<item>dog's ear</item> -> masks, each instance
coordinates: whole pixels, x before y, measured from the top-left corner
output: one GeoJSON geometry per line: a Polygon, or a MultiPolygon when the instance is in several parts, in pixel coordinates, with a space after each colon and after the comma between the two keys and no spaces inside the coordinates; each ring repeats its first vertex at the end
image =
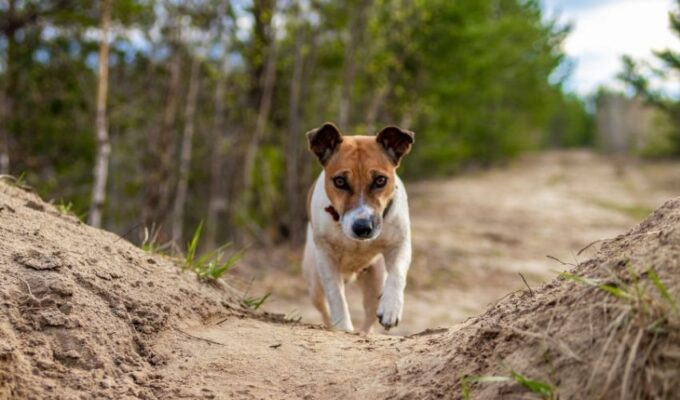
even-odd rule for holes
{"type": "Polygon", "coordinates": [[[317,157],[322,165],[325,165],[330,158],[339,147],[340,144],[343,140],[342,135],[338,129],[334,124],[327,122],[320,127],[307,132],[306,134],[309,144],[309,148],[317,157]]]}
{"type": "Polygon", "coordinates": [[[395,165],[399,165],[400,159],[410,151],[411,147],[415,140],[414,136],[415,136],[414,132],[408,131],[395,126],[387,126],[380,131],[376,136],[376,140],[382,147],[395,165]]]}

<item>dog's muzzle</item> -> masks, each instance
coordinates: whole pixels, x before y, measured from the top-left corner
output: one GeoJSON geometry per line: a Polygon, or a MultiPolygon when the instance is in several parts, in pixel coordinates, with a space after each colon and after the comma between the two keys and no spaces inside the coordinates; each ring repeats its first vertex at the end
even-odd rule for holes
{"type": "Polygon", "coordinates": [[[381,223],[382,223],[380,214],[376,213],[371,207],[364,205],[351,210],[342,216],[342,229],[347,236],[355,240],[368,240],[376,238],[380,233],[381,223]]]}

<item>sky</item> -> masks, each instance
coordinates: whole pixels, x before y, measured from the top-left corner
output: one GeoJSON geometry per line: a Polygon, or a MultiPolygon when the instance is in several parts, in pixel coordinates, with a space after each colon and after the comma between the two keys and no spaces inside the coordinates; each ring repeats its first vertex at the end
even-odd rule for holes
{"type": "MultiPolygon", "coordinates": [[[[622,89],[621,83],[616,80],[616,74],[622,69],[621,56],[625,54],[654,63],[656,61],[651,51],[669,48],[680,49],[680,40],[674,36],[669,27],[668,12],[673,9],[675,0],[542,0],[546,16],[572,25],[572,31],[564,43],[564,50],[573,64],[571,76],[567,82],[567,90],[573,91],[581,95],[589,95],[596,91],[599,86],[603,85],[616,89],[622,89]]],[[[680,95],[680,86],[676,78],[675,82],[659,84],[663,90],[674,96],[680,95]]]]}

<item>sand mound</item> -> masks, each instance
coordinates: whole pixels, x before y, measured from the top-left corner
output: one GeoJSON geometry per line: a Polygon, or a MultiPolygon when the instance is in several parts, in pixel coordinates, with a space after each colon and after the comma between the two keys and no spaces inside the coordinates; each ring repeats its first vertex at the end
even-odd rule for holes
{"type": "Polygon", "coordinates": [[[0,184],[0,398],[25,399],[82,398],[156,398],[155,393],[167,393],[173,386],[165,377],[154,372],[171,354],[158,353],[152,346],[159,332],[175,327],[180,320],[184,325],[217,316],[224,317],[242,313],[225,285],[209,285],[198,282],[190,273],[182,273],[172,259],[144,252],[114,234],[91,228],[73,217],[61,215],[56,208],[41,201],[37,196],[8,185],[0,184]]]}
{"type": "Polygon", "coordinates": [[[680,296],[680,198],[667,202],[643,222],[626,234],[605,242],[594,258],[575,267],[568,276],[553,281],[536,290],[510,294],[482,315],[444,333],[413,338],[409,355],[397,362],[397,371],[384,379],[394,387],[381,393],[386,398],[434,399],[439,398],[463,398],[463,386],[467,386],[473,399],[524,398],[531,393],[520,381],[522,377],[533,380],[535,397],[571,399],[602,398],[640,399],[647,398],[670,399],[680,396],[680,311],[677,307],[680,296]],[[479,376],[501,376],[511,378],[503,382],[475,382],[479,376]]]}

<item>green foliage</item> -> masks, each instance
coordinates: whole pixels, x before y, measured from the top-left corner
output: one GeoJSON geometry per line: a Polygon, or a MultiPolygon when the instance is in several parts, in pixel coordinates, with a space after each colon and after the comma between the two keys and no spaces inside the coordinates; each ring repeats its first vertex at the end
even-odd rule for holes
{"type": "MultiPolygon", "coordinates": [[[[306,146],[303,132],[327,120],[337,120],[341,89],[348,78],[346,66],[353,63],[350,122],[342,131],[359,134],[372,133],[386,124],[401,124],[417,132],[417,143],[400,171],[412,178],[453,173],[468,165],[488,165],[543,146],[570,147],[592,144],[592,121],[580,99],[563,93],[561,43],[569,30],[545,19],[537,1],[374,0],[365,12],[366,25],[352,60],[344,60],[359,0],[287,3],[275,9],[273,1],[251,2],[202,1],[193,3],[122,0],[113,2],[114,36],[111,43],[109,69],[108,124],[112,148],[105,217],[107,228],[124,233],[146,216],[144,211],[168,208],[177,179],[178,133],[183,129],[189,64],[193,57],[203,58],[191,169],[185,226],[205,218],[214,180],[224,196],[220,213],[220,233],[213,243],[254,238],[270,242],[286,237],[288,198],[285,173],[288,163],[297,163],[302,187],[312,182],[314,160],[302,155],[306,146]],[[262,101],[264,61],[274,39],[277,47],[275,91],[258,150],[251,188],[243,190],[242,162],[262,101]],[[291,124],[290,97],[296,86],[300,93],[298,136],[288,134],[291,124]],[[217,82],[224,82],[220,133],[226,145],[215,143],[217,82]],[[146,204],[147,192],[156,189],[144,183],[157,172],[166,197],[146,204]],[[177,54],[181,61],[179,85],[172,86],[171,64],[177,54]],[[302,55],[302,82],[292,80],[296,53],[302,55]],[[170,143],[148,143],[165,124],[170,143]],[[223,164],[214,179],[210,155],[217,153],[223,164]],[[171,27],[179,20],[189,34],[176,36],[171,27]],[[155,160],[147,156],[157,148],[168,149],[155,160]],[[254,19],[252,26],[242,24],[244,16],[254,19]],[[279,12],[281,24],[271,22],[279,12]]],[[[98,42],[95,33],[99,18],[98,3],[69,0],[67,6],[53,0],[17,2],[19,16],[37,11],[40,23],[28,22],[13,36],[0,31],[0,52],[7,54],[8,67],[0,71],[0,87],[12,108],[4,114],[10,138],[11,171],[26,171],[41,195],[70,202],[77,211],[89,209],[95,148],[95,101],[97,81],[98,42]]],[[[149,251],[159,251],[158,241],[167,242],[168,221],[160,218],[152,235],[139,239],[149,251]]],[[[0,6],[0,20],[8,15],[0,6]]]]}
{"type": "MultiPolygon", "coordinates": [[[[661,138],[654,143],[652,148],[646,150],[646,154],[654,156],[669,156],[680,157],[680,101],[676,97],[652,88],[650,79],[668,80],[677,79],[680,69],[680,51],[671,49],[654,52],[658,60],[665,66],[661,69],[652,67],[644,63],[635,60],[629,56],[622,56],[623,69],[618,78],[628,85],[634,93],[641,96],[649,103],[664,113],[668,118],[670,122],[667,127],[660,127],[663,131],[661,138]]],[[[680,37],[680,0],[676,0],[675,10],[669,14],[671,29],[676,36],[680,37]]]]}

